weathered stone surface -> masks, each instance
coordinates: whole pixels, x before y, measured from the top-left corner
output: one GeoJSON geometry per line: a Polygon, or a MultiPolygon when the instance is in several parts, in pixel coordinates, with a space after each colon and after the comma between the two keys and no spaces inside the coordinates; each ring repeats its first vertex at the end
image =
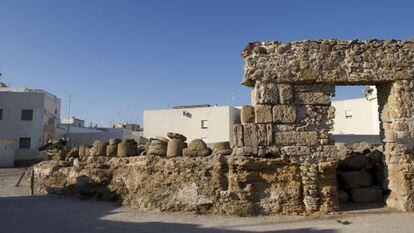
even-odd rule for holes
{"type": "Polygon", "coordinates": [[[331,103],[329,95],[321,92],[296,92],[295,95],[295,100],[296,104],[309,105],[328,105],[331,103]]]}
{"type": "Polygon", "coordinates": [[[189,144],[187,149],[186,147],[183,151],[183,155],[189,157],[204,157],[209,155],[212,153],[211,149],[207,147],[206,143],[200,139],[193,139],[189,144]]]}
{"type": "Polygon", "coordinates": [[[254,104],[278,104],[279,94],[278,95],[278,90],[276,84],[272,83],[260,82],[256,83],[253,93],[254,94],[253,99],[254,104]]]}
{"type": "Polygon", "coordinates": [[[184,141],[181,139],[173,138],[168,142],[167,149],[167,158],[177,157],[178,156],[182,156],[183,154],[184,145],[184,141]]]}
{"type": "Polygon", "coordinates": [[[247,45],[242,54],[245,61],[243,84],[247,86],[253,87],[255,83],[266,80],[278,83],[295,83],[302,84],[311,83],[354,84],[381,83],[410,78],[414,77],[414,63],[412,58],[414,55],[414,42],[410,40],[406,41],[392,40],[370,40],[364,41],[352,40],[348,41],[332,40],[305,40],[307,41],[287,42],[255,42],[247,45]]]}
{"type": "Polygon", "coordinates": [[[132,139],[123,139],[122,142],[117,145],[117,153],[119,157],[123,157],[136,156],[137,154],[137,143],[132,139]]]}
{"type": "Polygon", "coordinates": [[[255,145],[262,146],[271,146],[273,142],[273,129],[272,124],[255,124],[255,129],[254,131],[257,138],[256,139],[257,144],[255,145]]]}
{"type": "Polygon", "coordinates": [[[256,125],[254,124],[247,124],[243,125],[243,145],[246,146],[258,146],[257,137],[256,125]]]}
{"type": "Polygon", "coordinates": [[[233,127],[233,142],[236,147],[240,147],[244,146],[243,130],[243,126],[240,124],[235,124],[233,127]]]}
{"type": "Polygon", "coordinates": [[[98,140],[95,140],[93,146],[90,150],[90,156],[106,156],[106,148],[108,144],[108,142],[102,142],[98,140]]]}
{"type": "Polygon", "coordinates": [[[106,156],[113,157],[117,156],[118,152],[118,144],[111,144],[107,146],[106,151],[106,156]]]}
{"type": "Polygon", "coordinates": [[[284,84],[278,84],[279,99],[279,103],[282,104],[290,104],[294,103],[294,98],[292,85],[284,84]]]}
{"type": "Polygon", "coordinates": [[[270,105],[257,105],[254,107],[255,111],[255,119],[256,123],[271,123],[273,119],[272,114],[272,106],[270,105]]]}
{"type": "Polygon", "coordinates": [[[275,134],[275,140],[276,144],[285,145],[296,145],[311,146],[316,144],[318,139],[317,134],[316,132],[278,132],[276,133],[275,134]]]}
{"type": "Polygon", "coordinates": [[[281,124],[290,123],[295,123],[296,119],[296,109],[294,106],[286,105],[276,105],[274,106],[273,107],[273,115],[272,113],[274,123],[283,123],[281,124]]]}
{"type": "Polygon", "coordinates": [[[113,138],[109,140],[109,145],[115,145],[119,144],[122,140],[118,138],[113,138]]]}
{"type": "Polygon", "coordinates": [[[240,114],[241,116],[241,122],[242,124],[249,123],[254,123],[255,121],[255,114],[254,107],[246,105],[243,105],[241,108],[240,114]]]}
{"type": "Polygon", "coordinates": [[[223,142],[220,142],[214,143],[213,148],[213,154],[222,155],[230,155],[232,152],[232,150],[229,142],[227,141],[223,142]]]}
{"type": "Polygon", "coordinates": [[[164,157],[167,156],[167,152],[168,142],[167,142],[163,140],[154,139],[150,142],[149,147],[147,153],[151,155],[156,155],[164,157]]]}
{"type": "Polygon", "coordinates": [[[369,173],[365,171],[349,171],[347,172],[340,172],[339,174],[340,180],[341,178],[348,188],[352,190],[357,188],[368,187],[372,185],[373,184],[372,179],[370,173],[369,173]]]}
{"type": "Polygon", "coordinates": [[[377,186],[371,186],[369,187],[355,189],[351,191],[351,198],[353,202],[358,203],[365,203],[378,202],[383,201],[382,189],[377,186]]]}
{"type": "Polygon", "coordinates": [[[351,155],[344,158],[345,159],[340,160],[339,166],[341,170],[357,171],[358,170],[367,170],[371,168],[372,166],[372,164],[370,164],[366,156],[362,156],[364,155],[357,153],[355,153],[351,155]]]}
{"type": "Polygon", "coordinates": [[[167,135],[170,139],[177,139],[181,140],[185,142],[187,139],[184,135],[176,133],[170,132],[168,132],[167,135]]]}

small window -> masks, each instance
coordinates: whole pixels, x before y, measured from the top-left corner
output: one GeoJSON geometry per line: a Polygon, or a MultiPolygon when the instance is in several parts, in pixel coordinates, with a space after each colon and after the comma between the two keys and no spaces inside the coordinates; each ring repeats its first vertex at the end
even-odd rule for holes
{"type": "Polygon", "coordinates": [[[352,111],[352,110],[345,110],[345,119],[352,119],[352,114],[353,116],[352,111]]]}
{"type": "Polygon", "coordinates": [[[207,129],[208,127],[208,121],[206,120],[202,120],[201,123],[201,128],[203,129],[207,129]]]}
{"type": "Polygon", "coordinates": [[[21,120],[26,121],[32,121],[33,119],[33,110],[22,110],[21,119],[21,120]]]}
{"type": "Polygon", "coordinates": [[[31,147],[31,138],[25,137],[21,137],[19,140],[19,148],[22,149],[30,149],[31,147]]]}
{"type": "Polygon", "coordinates": [[[55,111],[55,115],[57,115],[57,109],[55,109],[54,113],[55,111]]]}
{"type": "Polygon", "coordinates": [[[3,120],[3,109],[0,109],[0,120],[3,120]]]}

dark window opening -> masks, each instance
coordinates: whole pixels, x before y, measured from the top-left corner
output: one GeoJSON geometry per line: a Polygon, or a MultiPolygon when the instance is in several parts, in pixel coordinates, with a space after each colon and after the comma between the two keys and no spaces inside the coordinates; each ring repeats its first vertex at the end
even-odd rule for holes
{"type": "Polygon", "coordinates": [[[3,109],[0,109],[0,120],[3,120],[3,109]]]}
{"type": "Polygon", "coordinates": [[[32,121],[33,119],[33,110],[22,110],[21,119],[21,120],[26,121],[32,121]]]}
{"type": "Polygon", "coordinates": [[[19,140],[19,148],[22,149],[30,149],[31,147],[31,138],[27,137],[21,137],[19,140]]]}

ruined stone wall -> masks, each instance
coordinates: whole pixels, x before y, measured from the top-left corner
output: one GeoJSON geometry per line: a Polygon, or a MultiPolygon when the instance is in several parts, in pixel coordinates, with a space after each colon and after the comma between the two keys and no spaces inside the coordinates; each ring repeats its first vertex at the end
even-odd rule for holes
{"type": "Polygon", "coordinates": [[[300,166],[303,191],[303,202],[308,212],[317,211],[334,210],[338,208],[335,177],[336,160],[336,150],[330,132],[335,111],[330,105],[330,98],[334,93],[334,85],[377,84],[381,117],[381,131],[385,144],[385,162],[388,166],[388,182],[384,184],[385,189],[390,189],[391,193],[387,201],[388,205],[404,210],[413,210],[414,203],[413,192],[414,170],[412,161],[414,129],[413,86],[414,72],[414,41],[380,40],[356,41],[321,40],[317,41],[287,42],[259,42],[251,43],[244,49],[242,56],[245,61],[243,84],[252,88],[252,106],[243,106],[241,113],[242,124],[234,126],[235,147],[233,152],[241,156],[275,158],[280,157],[300,166]]]}
{"type": "Polygon", "coordinates": [[[295,83],[299,84],[310,83],[329,83],[350,85],[351,84],[373,84],[405,79],[414,77],[414,41],[384,40],[371,40],[363,41],[353,40],[349,41],[329,40],[305,40],[307,41],[289,42],[257,42],[251,43],[246,47],[242,53],[245,62],[243,84],[247,86],[253,87],[256,81],[283,83],[295,83]]]}

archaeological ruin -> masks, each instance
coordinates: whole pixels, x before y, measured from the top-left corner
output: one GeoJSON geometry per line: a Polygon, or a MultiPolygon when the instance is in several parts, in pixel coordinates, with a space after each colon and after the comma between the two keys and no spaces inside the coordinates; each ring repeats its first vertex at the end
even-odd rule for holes
{"type": "Polygon", "coordinates": [[[414,211],[414,41],[383,40],[351,41],[327,40],[307,40],[298,42],[256,42],[248,44],[241,54],[245,62],[242,84],[252,88],[252,106],[242,106],[241,111],[241,124],[235,125],[233,131],[233,141],[217,143],[210,148],[201,140],[193,140],[187,144],[185,136],[175,133],[168,133],[168,138],[155,138],[147,145],[138,145],[132,140],[112,140],[108,142],[95,142],[93,146],[62,148],[50,153],[51,159],[35,166],[35,188],[38,193],[62,194],[116,201],[141,210],[172,211],[185,211],[203,214],[248,215],[329,213],[340,210],[340,202],[351,201],[357,203],[385,201],[387,206],[403,211],[414,211]],[[369,145],[361,149],[346,147],[345,152],[335,143],[331,133],[335,111],[331,104],[331,98],[335,93],[335,85],[373,85],[377,86],[382,145],[376,147],[369,145]]]}

